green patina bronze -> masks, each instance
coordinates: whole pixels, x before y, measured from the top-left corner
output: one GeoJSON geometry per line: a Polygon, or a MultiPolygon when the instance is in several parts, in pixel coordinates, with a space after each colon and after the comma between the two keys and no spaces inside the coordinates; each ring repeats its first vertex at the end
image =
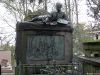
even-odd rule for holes
{"type": "Polygon", "coordinates": [[[27,41],[28,42],[27,45],[27,61],[31,60],[35,60],[33,61],[38,60],[49,60],[47,59],[51,60],[55,60],[58,59],[59,60],[63,60],[64,58],[64,47],[65,43],[64,45],[65,41],[64,43],[65,39],[64,41],[64,36],[54,36],[56,35],[52,36],[38,35],[30,35],[32,36],[28,36],[27,41]]]}

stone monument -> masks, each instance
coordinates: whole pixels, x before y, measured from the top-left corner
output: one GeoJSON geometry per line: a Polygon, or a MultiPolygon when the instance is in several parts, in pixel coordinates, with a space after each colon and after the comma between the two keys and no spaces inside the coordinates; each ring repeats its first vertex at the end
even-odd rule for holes
{"type": "MultiPolygon", "coordinates": [[[[51,13],[49,17],[47,17],[47,21],[44,17],[38,18],[40,17],[33,18],[32,21],[28,22],[18,22],[16,25],[16,46],[15,55],[16,53],[17,66],[24,65],[42,65],[52,64],[54,60],[56,62],[55,64],[59,65],[67,64],[72,62],[72,44],[72,32],[73,30],[71,26],[67,24],[63,23],[59,23],[58,20],[59,19],[67,20],[64,13],[59,10],[61,10],[61,4],[57,3],[56,5],[58,12],[51,13]],[[43,23],[42,19],[46,20],[43,23]],[[58,9],[59,7],[60,9],[58,9]],[[58,13],[58,17],[57,15],[58,13]],[[57,23],[54,23],[55,22],[57,23]]],[[[33,70],[34,69],[28,67],[29,73],[23,72],[26,70],[20,70],[20,75],[33,75],[37,72],[33,72],[33,70]],[[32,69],[32,70],[31,72],[30,70],[32,69]]],[[[38,69],[40,72],[39,68],[38,69]]]]}

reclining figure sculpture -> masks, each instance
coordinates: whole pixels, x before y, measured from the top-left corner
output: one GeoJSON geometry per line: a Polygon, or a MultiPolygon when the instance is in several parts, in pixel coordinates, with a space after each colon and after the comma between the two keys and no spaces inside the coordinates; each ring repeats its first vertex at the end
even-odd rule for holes
{"type": "Polygon", "coordinates": [[[62,5],[61,3],[56,3],[56,11],[51,13],[48,15],[41,15],[33,18],[30,22],[42,21],[43,23],[53,25],[58,25],[56,24],[61,25],[69,25],[70,21],[69,22],[68,15],[67,17],[65,13],[61,11],[62,5]]]}

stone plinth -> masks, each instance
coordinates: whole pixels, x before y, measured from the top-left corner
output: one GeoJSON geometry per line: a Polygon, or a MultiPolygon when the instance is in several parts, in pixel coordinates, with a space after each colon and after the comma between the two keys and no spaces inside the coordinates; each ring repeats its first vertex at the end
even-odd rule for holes
{"type": "Polygon", "coordinates": [[[16,49],[15,53],[16,53],[17,64],[32,64],[36,65],[43,64],[48,64],[56,62],[54,63],[59,64],[67,64],[71,62],[72,60],[72,55],[73,57],[72,52],[73,52],[72,49],[72,33],[73,29],[71,27],[67,26],[60,26],[56,25],[50,26],[52,25],[47,25],[36,23],[24,22],[20,22],[22,23],[17,23],[16,28],[17,35],[16,38],[16,49]]]}

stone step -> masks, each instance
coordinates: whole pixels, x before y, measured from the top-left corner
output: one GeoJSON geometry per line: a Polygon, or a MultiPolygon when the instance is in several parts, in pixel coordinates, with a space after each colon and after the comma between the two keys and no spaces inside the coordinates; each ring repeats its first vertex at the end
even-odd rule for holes
{"type": "Polygon", "coordinates": [[[1,75],[14,75],[14,73],[1,73],[1,75]]]}

